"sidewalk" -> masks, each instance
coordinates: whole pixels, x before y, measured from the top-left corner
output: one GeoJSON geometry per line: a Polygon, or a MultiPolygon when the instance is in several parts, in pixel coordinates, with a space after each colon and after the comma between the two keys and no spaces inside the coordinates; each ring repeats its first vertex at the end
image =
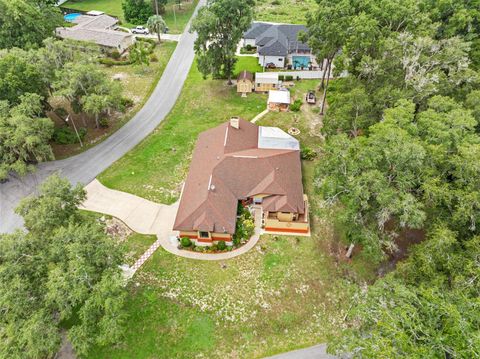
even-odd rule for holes
{"type": "Polygon", "coordinates": [[[139,258],[133,266],[123,268],[127,278],[131,278],[135,273],[150,257],[160,246],[168,252],[181,257],[198,260],[224,260],[234,258],[247,252],[255,246],[261,236],[261,211],[255,211],[255,233],[245,245],[229,252],[215,253],[202,253],[178,249],[177,232],[172,230],[179,202],[169,205],[158,204],[131,194],[107,188],[95,179],[86,186],[87,198],[80,207],[82,209],[107,214],[118,218],[134,231],[139,233],[156,235],[157,239],[143,255],[139,258]]]}

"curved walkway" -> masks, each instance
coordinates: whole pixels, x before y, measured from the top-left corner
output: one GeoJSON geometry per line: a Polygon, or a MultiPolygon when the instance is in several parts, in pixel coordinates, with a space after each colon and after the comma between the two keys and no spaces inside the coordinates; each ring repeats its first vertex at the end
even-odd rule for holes
{"type": "Polygon", "coordinates": [[[178,249],[177,232],[172,230],[178,207],[178,202],[171,205],[159,204],[131,194],[107,188],[95,179],[86,186],[87,197],[80,208],[113,216],[121,220],[134,231],[139,233],[156,235],[158,239],[137,261],[132,267],[124,269],[130,278],[160,246],[172,254],[186,258],[198,260],[226,260],[236,257],[245,253],[255,246],[261,234],[260,224],[261,220],[261,211],[255,211],[255,233],[245,245],[233,251],[218,253],[202,253],[178,249]]]}
{"type": "MultiPolygon", "coordinates": [[[[36,171],[23,177],[12,175],[6,183],[0,184],[0,233],[10,232],[23,225],[22,219],[14,213],[14,209],[23,197],[37,193],[37,188],[47,177],[56,172],[65,177],[73,184],[91,182],[95,177],[139,143],[161,123],[173,107],[180,93],[194,59],[194,51],[193,46],[196,35],[188,32],[189,24],[187,25],[170,60],[161,78],[152,94],[141,110],[126,124],[104,141],[92,148],[76,156],[63,160],[47,162],[38,165],[36,171]]],[[[206,0],[200,0],[192,18],[196,13],[199,7],[205,5],[206,0]]]]}

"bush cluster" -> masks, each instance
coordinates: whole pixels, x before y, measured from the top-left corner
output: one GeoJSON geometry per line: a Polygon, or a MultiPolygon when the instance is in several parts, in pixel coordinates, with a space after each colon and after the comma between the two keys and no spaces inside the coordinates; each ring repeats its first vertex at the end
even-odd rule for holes
{"type": "Polygon", "coordinates": [[[180,240],[180,245],[185,248],[190,247],[192,244],[192,240],[191,242],[190,238],[186,237],[182,237],[180,240]]]}
{"type": "Polygon", "coordinates": [[[317,156],[318,155],[316,151],[308,147],[305,147],[301,149],[301,159],[310,161],[316,158],[317,156]]]}
{"type": "MultiPolygon", "coordinates": [[[[54,142],[58,144],[71,144],[78,143],[79,141],[75,131],[66,126],[62,126],[64,127],[58,127],[54,129],[53,138],[54,142]]],[[[78,131],[80,138],[83,140],[87,132],[88,131],[84,128],[79,128],[78,131]]]]}
{"type": "Polygon", "coordinates": [[[303,102],[299,99],[296,99],[293,104],[290,105],[290,110],[294,112],[298,112],[300,110],[302,103],[303,102]]]}

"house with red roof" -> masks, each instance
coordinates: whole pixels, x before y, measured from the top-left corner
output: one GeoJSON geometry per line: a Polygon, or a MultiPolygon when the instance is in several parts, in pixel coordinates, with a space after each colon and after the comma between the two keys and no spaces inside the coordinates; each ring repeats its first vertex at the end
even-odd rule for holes
{"type": "Polygon", "coordinates": [[[188,237],[198,244],[212,244],[221,240],[231,243],[236,226],[238,202],[251,203],[262,209],[262,227],[267,232],[274,232],[298,234],[309,234],[308,202],[303,190],[299,141],[278,128],[259,126],[239,118],[233,118],[228,122],[201,133],[195,147],[189,172],[182,193],[173,229],[180,232],[180,237],[188,237]]]}

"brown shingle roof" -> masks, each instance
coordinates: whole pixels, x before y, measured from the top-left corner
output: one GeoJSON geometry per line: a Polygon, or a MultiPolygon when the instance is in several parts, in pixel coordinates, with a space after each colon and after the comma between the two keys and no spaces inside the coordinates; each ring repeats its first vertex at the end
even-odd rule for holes
{"type": "Polygon", "coordinates": [[[242,80],[247,79],[251,81],[253,81],[253,75],[252,73],[245,70],[238,75],[237,80],[238,81],[242,80]]]}
{"type": "Polygon", "coordinates": [[[174,230],[198,230],[234,234],[235,228],[237,205],[238,201],[258,194],[268,194],[262,205],[265,210],[304,213],[303,189],[301,171],[300,155],[298,150],[258,148],[259,126],[240,119],[240,129],[233,128],[228,122],[200,134],[193,155],[189,173],[186,180],[174,226],[174,230]]]}

